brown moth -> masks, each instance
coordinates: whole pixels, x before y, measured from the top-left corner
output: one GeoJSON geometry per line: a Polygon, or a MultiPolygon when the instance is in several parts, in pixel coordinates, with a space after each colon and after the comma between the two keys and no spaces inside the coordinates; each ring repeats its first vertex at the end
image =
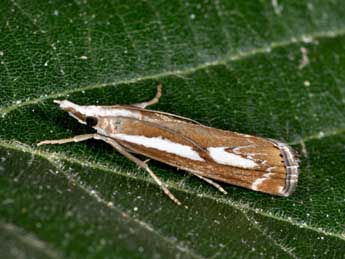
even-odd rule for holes
{"type": "Polygon", "coordinates": [[[146,161],[139,160],[132,154],[138,154],[187,171],[211,184],[224,193],[227,193],[220,185],[212,180],[219,181],[274,195],[287,196],[294,192],[298,179],[298,160],[289,146],[279,141],[207,127],[187,118],[163,112],[144,109],[158,102],[161,95],[161,85],[158,85],[156,96],[151,101],[130,105],[96,106],[84,106],[75,104],[67,100],[53,101],[81,123],[89,126],[95,129],[97,133],[81,135],[66,139],[41,141],[38,145],[51,144],[62,144],[72,142],[78,142],[90,139],[102,140],[114,147],[117,151],[134,162],[140,167],[147,171],[154,180],[173,201],[180,205],[181,203],[149,168],[146,161]]]}

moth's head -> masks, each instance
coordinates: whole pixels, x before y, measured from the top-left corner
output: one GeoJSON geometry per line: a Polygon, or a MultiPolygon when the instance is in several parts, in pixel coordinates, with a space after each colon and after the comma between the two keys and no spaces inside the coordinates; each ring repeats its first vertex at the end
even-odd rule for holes
{"type": "Polygon", "coordinates": [[[60,108],[65,111],[69,113],[69,115],[76,119],[81,123],[89,126],[92,127],[96,126],[98,122],[98,119],[96,115],[97,111],[95,110],[100,109],[96,106],[86,106],[78,105],[74,103],[67,100],[54,100],[54,104],[55,103],[59,104],[60,108]]]}

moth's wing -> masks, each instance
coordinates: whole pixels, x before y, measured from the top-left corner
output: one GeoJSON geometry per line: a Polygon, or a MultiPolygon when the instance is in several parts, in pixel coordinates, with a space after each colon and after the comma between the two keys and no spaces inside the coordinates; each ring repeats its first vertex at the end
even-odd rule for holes
{"type": "Polygon", "coordinates": [[[119,108],[119,107],[134,111],[138,111],[139,112],[144,116],[151,119],[151,120],[162,121],[169,121],[179,123],[190,123],[194,124],[203,125],[202,124],[194,120],[181,116],[165,112],[146,109],[134,106],[126,105],[118,105],[114,106],[111,107],[114,107],[119,108]]]}
{"type": "Polygon", "coordinates": [[[182,123],[162,122],[161,126],[168,129],[173,129],[176,134],[180,134],[189,139],[205,150],[210,158],[209,162],[217,162],[214,166],[217,170],[212,171],[212,175],[222,172],[217,176],[206,176],[211,178],[220,180],[225,182],[232,183],[252,189],[273,194],[284,196],[290,195],[296,189],[298,178],[298,161],[293,150],[286,144],[279,141],[252,136],[208,127],[201,125],[186,124],[182,123]],[[249,159],[257,163],[254,168],[243,168],[251,164],[240,163],[236,166],[234,163],[230,166],[232,160],[238,158],[237,162],[241,162],[241,158],[249,159]]]}
{"type": "MultiPolygon", "coordinates": [[[[294,157],[288,159],[291,153],[289,148],[269,140],[211,128],[187,122],[176,118],[155,121],[150,115],[150,120],[141,120],[130,118],[121,118],[122,125],[112,136],[129,150],[173,166],[213,179],[263,192],[279,195],[289,195],[296,187],[298,172],[294,157]]],[[[162,115],[168,117],[171,115],[162,115]]]]}

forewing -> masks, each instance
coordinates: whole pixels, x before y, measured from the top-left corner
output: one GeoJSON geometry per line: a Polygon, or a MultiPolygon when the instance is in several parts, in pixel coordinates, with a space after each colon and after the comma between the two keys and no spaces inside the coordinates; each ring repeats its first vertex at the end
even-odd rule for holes
{"type": "Polygon", "coordinates": [[[298,165],[290,148],[280,142],[242,134],[212,128],[192,123],[185,120],[172,117],[168,114],[156,114],[152,116],[143,112],[143,119],[124,118],[105,118],[107,131],[111,133],[111,137],[115,139],[128,149],[164,163],[210,178],[232,184],[267,193],[286,196],[292,193],[296,186],[298,174],[298,165]]]}

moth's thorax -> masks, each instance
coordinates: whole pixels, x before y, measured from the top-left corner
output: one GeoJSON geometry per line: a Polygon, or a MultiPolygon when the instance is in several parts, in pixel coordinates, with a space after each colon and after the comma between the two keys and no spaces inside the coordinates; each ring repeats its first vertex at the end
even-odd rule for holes
{"type": "Polygon", "coordinates": [[[100,135],[109,136],[112,134],[120,133],[123,131],[124,123],[124,117],[96,117],[98,118],[98,122],[96,126],[94,127],[100,135]]]}
{"type": "MultiPolygon", "coordinates": [[[[143,125],[137,125],[136,121],[137,122],[142,121],[142,122],[155,123],[159,119],[154,116],[150,116],[149,114],[145,114],[145,111],[132,111],[123,107],[122,105],[118,107],[114,108],[113,112],[110,117],[109,114],[105,113],[108,116],[96,116],[98,123],[94,128],[96,129],[98,133],[106,136],[110,136],[114,134],[127,133],[135,128],[140,131],[143,125]]],[[[142,134],[149,133],[142,130],[142,134]]]]}

